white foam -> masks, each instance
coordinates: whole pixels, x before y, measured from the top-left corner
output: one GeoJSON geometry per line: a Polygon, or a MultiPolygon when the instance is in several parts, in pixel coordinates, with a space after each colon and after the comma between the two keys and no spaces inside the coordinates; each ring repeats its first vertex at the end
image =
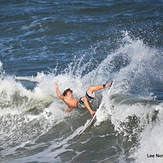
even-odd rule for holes
{"type": "MultiPolygon", "coordinates": [[[[141,135],[137,137],[139,142],[131,153],[131,157],[136,158],[137,162],[143,160],[144,162],[151,160],[146,158],[146,153],[161,153],[160,148],[163,152],[162,146],[163,142],[162,121],[163,114],[162,113],[162,105],[151,105],[150,103],[142,104],[142,99],[147,101],[152,100],[153,96],[151,88],[156,87],[151,84],[155,79],[156,74],[158,84],[163,81],[163,76],[162,69],[159,69],[159,65],[155,68],[157,62],[162,61],[161,57],[156,49],[152,49],[147,46],[140,40],[132,40],[127,33],[122,41],[122,45],[116,50],[108,55],[108,57],[98,65],[99,66],[87,74],[83,75],[83,73],[86,69],[91,64],[91,60],[82,66],[80,64],[82,60],[79,59],[75,64],[71,64],[69,68],[62,73],[58,74],[56,72],[47,74],[43,73],[38,73],[36,77],[24,77],[27,79],[39,82],[33,90],[27,90],[20,82],[16,82],[13,77],[4,75],[0,80],[1,105],[0,114],[4,124],[1,130],[2,135],[4,135],[2,139],[5,140],[5,136],[10,136],[16,131],[16,127],[20,129],[20,133],[17,132],[19,146],[25,146],[21,142],[30,141],[28,140],[35,141],[34,137],[37,137],[37,132],[43,134],[48,131],[51,127],[65,120],[67,116],[75,116],[78,114],[78,110],[67,115],[63,112],[68,108],[56,95],[55,87],[53,82],[56,81],[59,85],[60,92],[68,88],[73,89],[74,97],[78,98],[84,95],[88,87],[95,84],[104,84],[113,79],[115,80],[114,91],[108,94],[102,90],[102,96],[105,104],[97,116],[97,121],[96,125],[100,125],[101,122],[105,121],[109,118],[114,127],[115,131],[118,133],[122,133],[126,136],[131,137],[136,134],[141,135]],[[27,125],[36,120],[41,127],[38,127],[35,132],[31,124],[31,135],[28,137],[21,137],[23,125],[27,125]],[[139,120],[138,128],[134,128],[132,132],[127,132],[127,124],[130,123],[129,117],[133,117],[136,116],[139,120]],[[159,110],[158,116],[159,120],[152,124],[152,115],[155,110],[159,110]],[[29,110],[35,108],[41,109],[39,113],[34,114],[29,110]],[[16,94],[21,100],[16,104],[13,98],[16,94]],[[140,102],[136,101],[140,98],[140,102]],[[6,122],[8,122],[7,126],[5,126],[6,122]],[[139,129],[143,129],[141,133],[139,129]]],[[[10,142],[4,141],[4,148],[9,149],[9,144],[16,140],[13,136],[10,142]]],[[[7,154],[11,154],[16,148],[10,150],[7,154]]],[[[71,136],[65,140],[65,142],[72,138],[71,136]]],[[[60,144],[64,144],[64,139],[60,144]]],[[[156,159],[153,161],[157,161],[160,159],[156,159]]],[[[75,133],[71,135],[74,137],[75,133]]],[[[0,69],[2,66],[0,63],[0,69]]],[[[154,95],[156,100],[157,97],[154,95]]]]}
{"type": "Polygon", "coordinates": [[[163,155],[163,145],[162,147],[163,141],[163,134],[162,130],[163,126],[162,123],[160,124],[156,124],[154,127],[149,125],[150,126],[147,126],[145,130],[141,133],[140,146],[139,144],[138,148],[134,154],[134,158],[136,158],[136,162],[140,163],[147,162],[151,163],[153,162],[158,163],[162,163],[163,155]],[[161,157],[157,157],[157,155],[162,155],[161,157]],[[150,155],[152,155],[155,157],[150,157],[150,155]]]}

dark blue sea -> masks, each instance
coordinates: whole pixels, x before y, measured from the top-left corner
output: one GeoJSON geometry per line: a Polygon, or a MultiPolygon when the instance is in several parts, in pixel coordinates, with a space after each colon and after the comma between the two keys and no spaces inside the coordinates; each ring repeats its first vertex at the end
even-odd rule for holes
{"type": "Polygon", "coordinates": [[[0,0],[0,162],[4,163],[163,163],[163,0],[79,0],[0,0]],[[95,122],[83,134],[77,135],[91,116],[86,109],[75,108],[69,113],[63,113],[68,108],[57,96],[55,90],[54,81],[58,83],[61,92],[68,88],[73,89],[73,97],[78,98],[84,96],[87,89],[90,85],[104,84],[114,80],[114,84],[112,89],[108,94],[108,89],[103,89],[96,92],[96,97],[91,106],[94,111],[103,100],[104,105],[98,113],[95,122]]]}

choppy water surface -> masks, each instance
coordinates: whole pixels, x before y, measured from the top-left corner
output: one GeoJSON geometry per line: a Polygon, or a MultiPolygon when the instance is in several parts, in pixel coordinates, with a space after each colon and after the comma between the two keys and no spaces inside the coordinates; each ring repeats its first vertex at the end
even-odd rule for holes
{"type": "Polygon", "coordinates": [[[72,162],[77,163],[88,163],[92,162],[105,163],[111,162],[116,163],[124,163],[128,162],[140,163],[151,162],[162,163],[163,161],[163,84],[163,40],[163,0],[153,1],[138,0],[132,1],[124,0],[119,2],[110,0],[98,1],[55,1],[49,0],[5,1],[1,1],[0,18],[0,103],[0,158],[2,163],[22,163],[26,162],[35,163],[41,163],[45,162],[52,163],[72,162]],[[104,106],[97,116],[96,122],[87,130],[81,135],[77,135],[90,116],[86,109],[75,109],[65,115],[66,106],[57,96],[55,92],[54,81],[58,82],[61,92],[65,89],[69,87],[73,89],[74,97],[78,98],[84,95],[86,90],[90,85],[107,83],[112,80],[114,81],[114,87],[108,95],[107,90],[101,90],[96,93],[96,98],[91,106],[95,110],[102,99],[104,102],[104,106]]]}

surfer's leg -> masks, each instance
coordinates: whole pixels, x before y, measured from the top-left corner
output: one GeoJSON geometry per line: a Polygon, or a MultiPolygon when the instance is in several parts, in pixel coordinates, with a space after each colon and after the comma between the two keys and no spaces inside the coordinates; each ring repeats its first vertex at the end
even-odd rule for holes
{"type": "Polygon", "coordinates": [[[93,112],[89,104],[88,99],[84,96],[82,99],[86,108],[87,108],[91,115],[92,115],[96,112],[94,110],[93,112]]]}
{"type": "Polygon", "coordinates": [[[102,89],[106,87],[110,87],[112,84],[112,82],[110,82],[110,83],[102,85],[98,85],[90,86],[88,89],[89,92],[92,93],[95,91],[102,89]]]}

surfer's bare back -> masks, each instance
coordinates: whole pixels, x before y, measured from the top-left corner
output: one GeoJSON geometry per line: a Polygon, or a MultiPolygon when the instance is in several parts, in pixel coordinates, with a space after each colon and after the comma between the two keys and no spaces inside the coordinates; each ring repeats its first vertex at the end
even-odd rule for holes
{"type": "Polygon", "coordinates": [[[74,98],[73,97],[72,91],[73,92],[70,88],[69,88],[65,90],[64,90],[63,94],[60,93],[59,86],[55,81],[54,84],[56,88],[56,93],[59,98],[65,102],[65,103],[68,107],[68,109],[64,112],[69,112],[72,110],[70,109],[77,108],[87,108],[91,115],[92,115],[96,112],[92,110],[89,104],[95,97],[95,92],[93,92],[101,89],[102,89],[106,87],[110,87],[112,84],[112,82],[108,83],[109,84],[100,85],[90,86],[87,91],[85,96],[81,97],[80,99],[74,98]]]}

